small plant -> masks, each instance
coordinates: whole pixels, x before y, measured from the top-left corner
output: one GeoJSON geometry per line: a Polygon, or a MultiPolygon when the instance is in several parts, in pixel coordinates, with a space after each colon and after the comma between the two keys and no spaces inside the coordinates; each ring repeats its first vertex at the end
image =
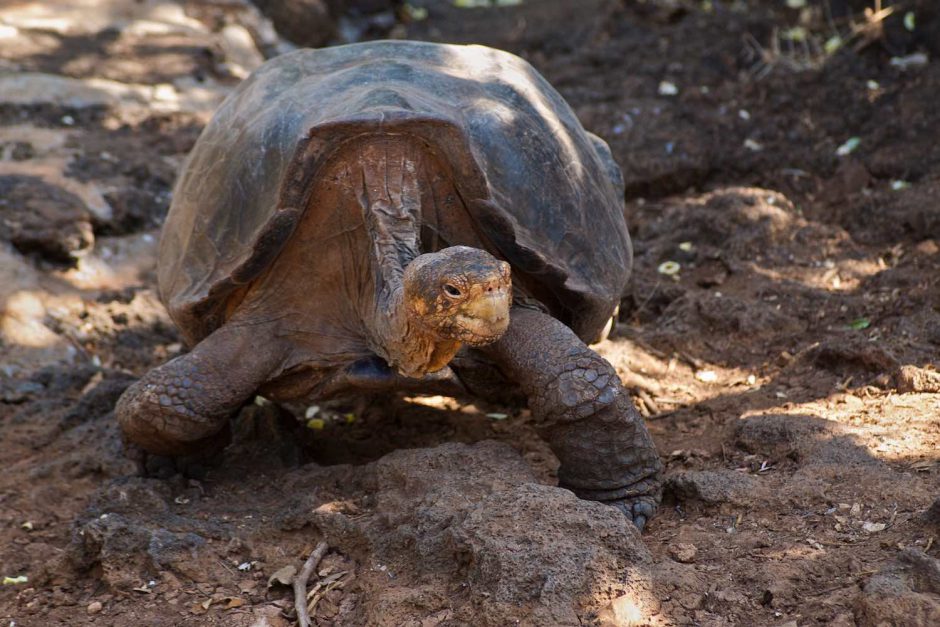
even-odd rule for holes
{"type": "MultiPolygon", "coordinates": [[[[819,69],[831,57],[844,47],[850,46],[856,52],[885,39],[884,22],[896,9],[895,5],[884,7],[882,0],[873,0],[873,6],[867,7],[858,18],[850,17],[845,24],[840,25],[833,19],[829,1],[825,0],[822,7],[810,7],[803,3],[787,3],[790,9],[799,9],[798,25],[784,29],[774,28],[767,44],[761,44],[750,32],[744,36],[745,53],[748,61],[752,64],[749,72],[752,78],[760,80],[779,68],[796,72],[819,69]]],[[[916,16],[910,11],[905,17],[905,26],[913,30],[916,16]]]]}

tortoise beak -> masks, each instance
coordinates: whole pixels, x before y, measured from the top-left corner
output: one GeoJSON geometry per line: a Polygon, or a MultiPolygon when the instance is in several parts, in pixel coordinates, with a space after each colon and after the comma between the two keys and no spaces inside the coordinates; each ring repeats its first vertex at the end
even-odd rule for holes
{"type": "Polygon", "coordinates": [[[508,318],[509,308],[509,299],[508,294],[499,292],[485,294],[468,304],[467,310],[470,315],[481,320],[496,323],[508,318]]]}
{"type": "Polygon", "coordinates": [[[490,343],[499,338],[508,328],[511,297],[509,290],[499,289],[484,294],[468,303],[465,312],[476,324],[480,331],[484,331],[481,338],[482,343],[490,343]]]}

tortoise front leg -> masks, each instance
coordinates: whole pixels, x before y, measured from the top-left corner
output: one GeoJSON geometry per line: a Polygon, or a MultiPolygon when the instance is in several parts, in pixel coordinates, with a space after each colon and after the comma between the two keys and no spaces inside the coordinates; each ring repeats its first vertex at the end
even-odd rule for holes
{"type": "Polygon", "coordinates": [[[126,439],[152,454],[178,456],[211,453],[226,443],[222,437],[228,418],[242,406],[269,377],[283,357],[268,335],[248,327],[223,326],[201,342],[190,352],[175,358],[149,372],[125,391],[116,404],[115,414],[126,439]]]}
{"type": "Polygon", "coordinates": [[[559,483],[582,498],[604,502],[618,508],[641,529],[659,506],[661,495],[661,462],[645,425],[633,406],[614,369],[609,363],[589,348],[566,326],[546,314],[524,309],[512,309],[509,329],[498,342],[484,349],[497,363],[506,375],[522,387],[533,415],[552,449],[560,460],[559,483]]]}

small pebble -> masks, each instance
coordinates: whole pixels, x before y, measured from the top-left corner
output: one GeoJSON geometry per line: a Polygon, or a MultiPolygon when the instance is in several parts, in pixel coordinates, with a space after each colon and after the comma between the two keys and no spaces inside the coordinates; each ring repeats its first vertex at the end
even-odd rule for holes
{"type": "Polygon", "coordinates": [[[708,383],[715,382],[718,380],[717,373],[711,370],[700,370],[695,373],[695,378],[700,381],[708,383]]]}
{"type": "Polygon", "coordinates": [[[697,555],[697,548],[695,545],[686,543],[679,543],[669,547],[669,553],[675,560],[681,563],[693,563],[697,555]]]}
{"type": "Polygon", "coordinates": [[[103,604],[99,601],[93,601],[88,605],[86,609],[88,614],[93,615],[101,612],[103,608],[103,604]]]}
{"type": "Polygon", "coordinates": [[[884,523],[874,523],[869,521],[865,521],[862,526],[865,531],[869,533],[876,533],[884,530],[888,526],[884,523]]]}
{"type": "Polygon", "coordinates": [[[659,83],[658,92],[659,94],[665,96],[674,96],[678,94],[679,90],[677,86],[673,83],[668,81],[663,81],[659,83]]]}

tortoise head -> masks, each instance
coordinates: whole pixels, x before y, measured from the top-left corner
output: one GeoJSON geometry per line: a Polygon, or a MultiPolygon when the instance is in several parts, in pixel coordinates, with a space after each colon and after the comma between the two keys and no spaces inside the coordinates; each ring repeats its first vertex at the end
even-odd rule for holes
{"type": "Polygon", "coordinates": [[[419,256],[406,267],[403,279],[405,301],[411,323],[442,340],[452,340],[475,346],[482,346],[496,341],[507,330],[512,296],[509,264],[499,260],[483,250],[464,246],[455,246],[419,256]]]}

